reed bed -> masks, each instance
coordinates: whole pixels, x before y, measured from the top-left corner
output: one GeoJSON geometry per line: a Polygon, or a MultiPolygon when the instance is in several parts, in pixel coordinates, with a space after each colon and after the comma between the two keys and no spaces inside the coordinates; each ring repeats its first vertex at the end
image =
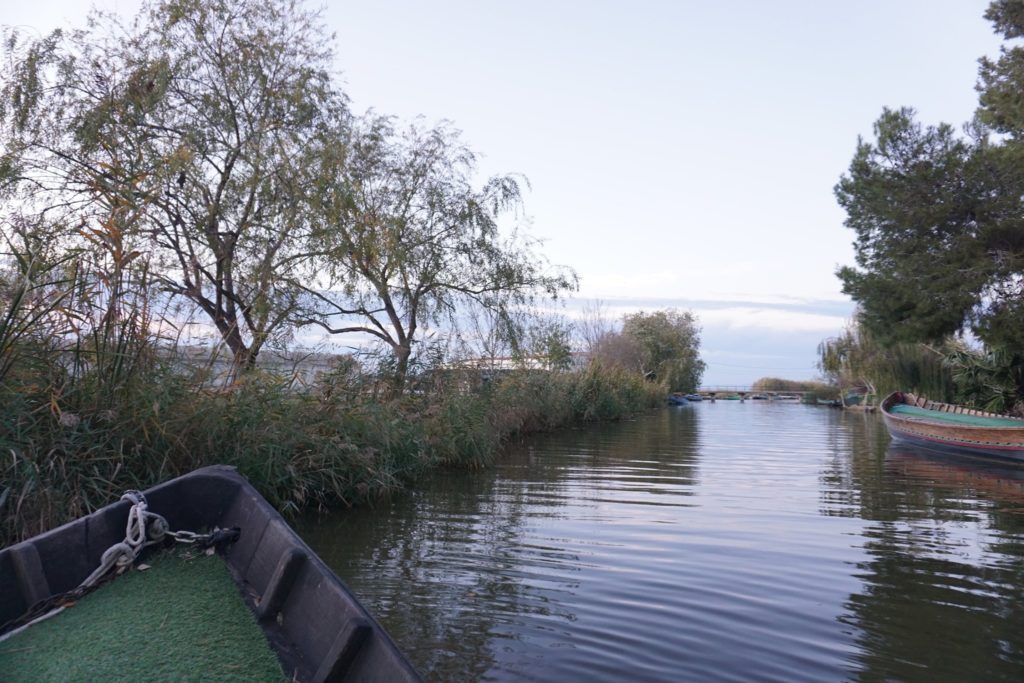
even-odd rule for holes
{"type": "Polygon", "coordinates": [[[578,421],[616,419],[660,405],[664,391],[639,379],[593,368],[575,374],[519,370],[471,391],[449,382],[428,392],[386,401],[363,397],[357,386],[342,391],[325,383],[306,393],[296,393],[283,378],[255,373],[227,391],[199,388],[161,361],[135,370],[136,376],[117,392],[108,393],[87,374],[74,386],[27,382],[3,388],[0,422],[0,493],[0,545],[9,544],[86,513],[116,499],[124,489],[146,487],[205,465],[217,463],[236,466],[272,503],[285,512],[350,505],[400,489],[428,466],[481,466],[489,465],[505,442],[530,432],[553,429],[578,421]]]}
{"type": "Polygon", "coordinates": [[[24,234],[20,244],[8,239],[8,258],[0,263],[0,546],[7,545],[87,513],[117,499],[125,489],[143,488],[211,463],[235,466],[282,512],[351,505],[408,485],[423,468],[442,466],[484,466],[492,461],[504,443],[521,435],[581,421],[616,419],[660,405],[666,389],[623,371],[593,366],[577,373],[520,369],[486,378],[479,370],[457,370],[437,362],[410,377],[410,389],[397,395],[388,380],[343,357],[311,387],[298,391],[290,377],[252,368],[227,383],[213,379],[213,364],[196,366],[178,343],[168,312],[154,310],[158,297],[139,252],[129,249],[114,219],[88,234],[85,248],[61,259],[48,258],[45,245],[24,234]]]}

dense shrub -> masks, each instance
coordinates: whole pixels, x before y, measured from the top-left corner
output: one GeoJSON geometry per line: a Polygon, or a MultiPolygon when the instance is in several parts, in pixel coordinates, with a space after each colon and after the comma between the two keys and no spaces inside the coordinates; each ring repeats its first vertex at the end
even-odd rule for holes
{"type": "Polygon", "coordinates": [[[554,429],[576,421],[611,420],[646,410],[663,402],[664,388],[622,371],[593,366],[579,372],[514,371],[488,382],[473,381],[471,374],[446,378],[396,399],[384,400],[372,391],[372,379],[348,372],[328,377],[313,391],[297,393],[279,376],[253,371],[229,389],[213,389],[174,369],[166,354],[137,355],[135,364],[113,384],[99,376],[105,364],[45,355],[38,347],[24,352],[42,362],[18,365],[47,371],[21,373],[0,387],[0,504],[0,544],[10,543],[86,513],[116,499],[125,488],[144,488],[202,466],[216,463],[234,465],[281,511],[350,504],[400,488],[426,467],[445,465],[480,467],[491,463],[505,441],[530,432],[554,429]]]}

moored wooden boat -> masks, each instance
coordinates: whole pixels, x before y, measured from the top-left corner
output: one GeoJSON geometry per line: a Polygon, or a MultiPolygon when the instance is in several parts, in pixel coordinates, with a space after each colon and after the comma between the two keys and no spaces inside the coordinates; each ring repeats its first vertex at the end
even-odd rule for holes
{"type": "MultiPolygon", "coordinates": [[[[218,466],[203,468],[145,491],[149,509],[165,517],[170,529],[204,530],[239,528],[238,539],[223,548],[223,558],[242,595],[279,660],[288,680],[324,682],[373,680],[407,682],[422,680],[385,632],[320,558],[301,540],[276,511],[233,468],[218,466]]],[[[97,568],[105,551],[124,539],[131,502],[122,500],[56,529],[0,550],[0,624],[9,623],[29,611],[32,606],[75,589],[97,568]]]]}
{"type": "Polygon", "coordinates": [[[668,395],[667,400],[669,405],[687,405],[688,403],[687,397],[683,394],[679,392],[675,392],[668,395]]]}
{"type": "Polygon", "coordinates": [[[894,392],[883,400],[881,409],[885,423],[894,440],[936,450],[995,457],[1024,462],[1024,419],[966,408],[962,406],[931,401],[910,393],[894,392]]]}

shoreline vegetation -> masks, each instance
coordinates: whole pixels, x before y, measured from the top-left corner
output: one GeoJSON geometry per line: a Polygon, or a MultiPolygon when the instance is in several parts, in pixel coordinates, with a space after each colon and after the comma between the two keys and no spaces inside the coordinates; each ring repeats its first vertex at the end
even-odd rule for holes
{"type": "Polygon", "coordinates": [[[755,392],[768,391],[775,391],[799,393],[811,401],[826,401],[840,398],[840,391],[838,386],[826,382],[814,380],[795,380],[773,377],[761,377],[751,385],[751,390],[755,392]]]}
{"type": "Polygon", "coordinates": [[[475,336],[488,338],[484,346],[464,343],[457,331],[420,346],[397,378],[392,355],[379,345],[350,355],[316,356],[314,381],[297,381],[302,368],[245,366],[216,358],[217,346],[197,347],[180,343],[175,335],[181,324],[178,310],[152,285],[147,264],[125,250],[122,231],[108,223],[91,232],[97,244],[54,258],[37,243],[7,241],[8,255],[0,279],[0,547],[20,541],[115,501],[125,489],[142,489],[209,464],[234,465],[274,505],[285,514],[359,504],[406,487],[429,467],[487,467],[507,443],[526,434],[595,421],[621,420],[661,405],[675,377],[698,383],[704,366],[698,357],[699,329],[693,314],[668,311],[632,314],[621,332],[597,310],[578,325],[520,308],[518,334],[502,339],[478,320],[475,336]],[[573,339],[590,352],[572,353],[573,339]]]}
{"type": "Polygon", "coordinates": [[[664,404],[669,388],[693,390],[703,374],[696,317],[676,311],[637,312],[626,317],[620,331],[596,309],[576,325],[526,309],[519,310],[521,333],[512,339],[489,339],[487,356],[455,332],[418,347],[398,379],[392,355],[378,344],[354,355],[317,356],[315,380],[297,382],[301,367],[269,369],[256,363],[243,367],[214,359],[217,346],[199,348],[180,343],[174,335],[181,320],[149,281],[147,265],[129,262],[118,229],[107,225],[96,248],[75,250],[69,258],[49,259],[30,242],[20,246],[8,240],[9,258],[0,274],[0,546],[6,546],[83,515],[116,500],[125,489],[142,489],[209,464],[231,464],[283,513],[357,505],[408,486],[429,467],[487,467],[508,442],[527,434],[588,422],[624,419],[664,404]],[[574,354],[573,343],[590,350],[574,354]]]}
{"type": "Polygon", "coordinates": [[[702,374],[698,320],[689,311],[636,312],[613,325],[596,312],[574,325],[549,308],[579,288],[574,270],[549,263],[530,234],[522,198],[529,181],[515,173],[478,179],[475,155],[449,122],[405,124],[376,112],[354,115],[337,81],[332,42],[320,14],[296,0],[145,0],[133,21],[94,11],[86,28],[40,36],[5,28],[0,65],[0,544],[6,545],[96,509],[121,495],[212,463],[234,465],[282,512],[354,504],[402,487],[430,466],[486,466],[506,442],[528,433],[589,421],[621,419],[662,404],[669,390],[694,391],[702,374]],[[303,391],[261,364],[262,352],[288,350],[310,328],[354,350],[303,391]],[[196,341],[229,360],[194,368],[196,341]]]}
{"type": "Polygon", "coordinates": [[[503,445],[526,434],[595,421],[623,419],[664,404],[665,386],[630,370],[594,362],[576,371],[520,367],[492,373],[458,365],[422,370],[410,379],[411,389],[395,397],[389,378],[361,371],[345,357],[306,390],[297,392],[287,377],[258,369],[250,370],[229,387],[217,387],[199,373],[185,373],[169,353],[144,338],[120,339],[112,347],[89,347],[89,339],[78,339],[72,348],[28,340],[7,350],[18,354],[0,392],[0,547],[25,539],[116,500],[125,489],[142,489],[208,464],[235,465],[269,501],[285,514],[361,504],[412,484],[417,475],[432,467],[482,467],[491,464],[503,445]]]}
{"type": "Polygon", "coordinates": [[[1017,0],[991,0],[984,15],[1004,41],[997,56],[980,58],[977,83],[978,105],[971,120],[962,126],[924,123],[913,108],[884,109],[874,124],[873,136],[859,139],[848,169],[833,190],[846,216],[844,223],[854,234],[855,263],[837,269],[845,293],[857,303],[856,313],[848,328],[819,346],[819,367],[830,382],[881,398],[894,389],[989,412],[1024,415],[1024,244],[1021,220],[1024,210],[1024,111],[1019,102],[1024,83],[1024,4],[1017,0]]]}

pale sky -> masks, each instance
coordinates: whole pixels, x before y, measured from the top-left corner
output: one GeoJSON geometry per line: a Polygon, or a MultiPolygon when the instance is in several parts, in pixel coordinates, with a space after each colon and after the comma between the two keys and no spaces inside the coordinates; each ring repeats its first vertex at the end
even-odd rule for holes
{"type": "MultiPolygon", "coordinates": [[[[838,265],[853,263],[851,240],[831,190],[852,158],[858,135],[868,136],[883,106],[915,106],[924,122],[962,124],[974,113],[978,57],[997,54],[999,43],[983,16],[988,0],[633,1],[628,2],[443,0],[382,0],[355,2],[325,2],[327,28],[336,34],[337,66],[354,111],[374,110],[404,118],[451,119],[482,158],[481,173],[517,172],[528,177],[532,188],[525,199],[533,235],[545,240],[543,251],[552,262],[575,267],[582,280],[579,298],[600,298],[613,313],[673,306],[693,309],[703,322],[706,384],[748,384],[761,375],[813,378],[816,342],[839,332],[852,309],[833,273],[838,265]]],[[[4,1],[0,23],[30,26],[42,33],[59,25],[80,25],[91,3],[64,0],[4,1]]],[[[128,14],[138,7],[136,0],[104,0],[94,4],[128,14]]]]}

